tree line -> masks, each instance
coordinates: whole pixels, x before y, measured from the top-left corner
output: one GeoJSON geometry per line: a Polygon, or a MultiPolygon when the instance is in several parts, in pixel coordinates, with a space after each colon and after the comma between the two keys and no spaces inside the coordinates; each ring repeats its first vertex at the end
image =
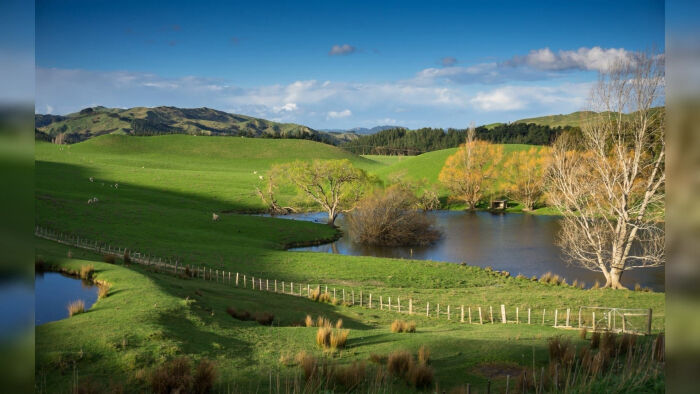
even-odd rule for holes
{"type": "MultiPolygon", "coordinates": [[[[410,130],[403,128],[396,128],[381,131],[375,134],[360,137],[341,146],[345,149],[356,154],[405,155],[416,155],[426,152],[457,147],[465,142],[468,129],[457,129],[451,128],[447,130],[436,128],[423,128],[415,130],[410,130]]],[[[508,124],[501,124],[490,127],[482,126],[475,128],[475,139],[495,143],[541,145],[550,145],[562,134],[566,133],[574,135],[580,134],[580,129],[576,127],[553,127],[531,123],[512,123],[508,124]]]]}

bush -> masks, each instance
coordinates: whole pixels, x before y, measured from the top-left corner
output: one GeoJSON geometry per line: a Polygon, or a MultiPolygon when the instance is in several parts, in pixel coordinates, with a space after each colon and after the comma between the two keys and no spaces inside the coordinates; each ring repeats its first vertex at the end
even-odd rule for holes
{"type": "Polygon", "coordinates": [[[123,261],[125,265],[129,265],[131,262],[130,254],[128,250],[125,250],[123,256],[123,261]]]}
{"type": "Polygon", "coordinates": [[[178,357],[160,366],[152,373],[150,381],[152,391],[157,394],[170,394],[176,392],[185,392],[189,391],[193,383],[193,379],[191,373],[191,364],[189,358],[185,357],[178,357]]]}
{"type": "Polygon", "coordinates": [[[107,297],[110,289],[111,289],[111,285],[110,285],[106,283],[102,283],[98,284],[98,299],[102,299],[107,297]]]}
{"type": "Polygon", "coordinates": [[[253,319],[258,323],[261,325],[265,325],[267,326],[272,325],[272,324],[274,320],[274,315],[266,312],[258,312],[253,315],[253,319]]]}
{"type": "Polygon", "coordinates": [[[418,351],[418,362],[421,364],[428,364],[430,360],[430,352],[428,348],[424,345],[421,345],[421,346],[418,351]]]}
{"type": "Polygon", "coordinates": [[[83,301],[81,300],[77,300],[75,301],[70,303],[67,307],[69,315],[69,317],[82,313],[85,311],[85,306],[83,301]]]}
{"type": "Polygon", "coordinates": [[[334,372],[334,376],[336,383],[345,387],[349,391],[356,387],[360,386],[364,380],[366,375],[366,366],[364,362],[354,362],[350,365],[336,368],[334,372]]]}
{"type": "Polygon", "coordinates": [[[590,346],[591,349],[598,349],[600,344],[600,340],[601,336],[599,332],[593,332],[592,334],[590,346]]]}
{"type": "Polygon", "coordinates": [[[251,319],[250,313],[246,311],[242,310],[240,311],[232,307],[228,307],[227,309],[227,313],[234,318],[238,320],[246,321],[251,319]]]}
{"type": "Polygon", "coordinates": [[[416,326],[415,322],[406,322],[402,320],[396,320],[392,322],[391,327],[391,331],[395,333],[414,333],[416,330],[416,326]]]}
{"type": "Polygon", "coordinates": [[[425,388],[431,386],[434,378],[434,373],[432,368],[424,364],[412,364],[409,368],[406,378],[408,382],[416,388],[420,389],[425,388]]]}
{"type": "Polygon", "coordinates": [[[385,190],[373,193],[359,202],[356,207],[348,216],[349,233],[355,242],[366,245],[399,246],[428,245],[440,238],[441,234],[432,224],[426,215],[416,209],[417,198],[414,193],[407,188],[400,185],[393,185],[385,190]]]}
{"type": "Polygon", "coordinates": [[[94,273],[94,266],[91,264],[87,265],[82,265],[80,268],[80,278],[83,279],[87,280],[91,279],[94,273]]]}
{"type": "Polygon", "coordinates": [[[115,264],[115,256],[111,254],[104,254],[103,256],[103,260],[105,263],[114,264],[115,264]]]}
{"type": "Polygon", "coordinates": [[[200,393],[202,394],[211,392],[215,383],[217,375],[215,365],[213,362],[206,359],[202,359],[197,366],[194,376],[193,387],[195,393],[200,393]]]}
{"type": "Polygon", "coordinates": [[[371,361],[377,364],[385,364],[387,361],[387,356],[374,353],[372,353],[369,358],[370,360],[371,361]]]}
{"type": "Polygon", "coordinates": [[[401,350],[390,353],[387,360],[387,365],[388,371],[392,374],[396,376],[404,376],[409,370],[413,363],[412,357],[410,353],[404,350],[401,350]]]}
{"type": "Polygon", "coordinates": [[[616,353],[616,338],[617,340],[616,334],[612,332],[606,331],[603,335],[600,344],[600,351],[605,353],[610,356],[615,355],[616,353]]]}
{"type": "Polygon", "coordinates": [[[298,353],[296,357],[296,361],[301,367],[304,373],[305,379],[308,381],[311,377],[315,375],[317,369],[317,365],[318,365],[317,361],[313,356],[303,350],[302,352],[298,353]]]}

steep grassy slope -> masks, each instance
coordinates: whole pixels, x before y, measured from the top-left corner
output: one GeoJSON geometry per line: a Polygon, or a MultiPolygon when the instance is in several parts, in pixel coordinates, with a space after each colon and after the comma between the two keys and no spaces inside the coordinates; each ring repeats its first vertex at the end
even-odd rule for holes
{"type": "Polygon", "coordinates": [[[350,133],[327,133],[317,131],[305,126],[288,123],[280,123],[248,116],[228,113],[207,108],[196,108],[190,109],[171,107],[160,107],[150,108],[138,107],[126,109],[95,107],[61,117],[55,117],[48,115],[36,115],[35,120],[39,135],[54,138],[61,135],[67,143],[79,142],[92,137],[107,134],[157,135],[166,134],[221,135],[278,138],[300,138],[335,143],[354,137],[350,133]]]}

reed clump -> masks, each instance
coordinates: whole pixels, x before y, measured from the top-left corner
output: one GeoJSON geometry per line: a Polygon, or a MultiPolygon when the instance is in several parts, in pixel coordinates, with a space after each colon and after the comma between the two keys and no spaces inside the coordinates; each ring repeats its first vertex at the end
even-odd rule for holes
{"type": "Polygon", "coordinates": [[[77,300],[68,304],[67,309],[68,309],[69,317],[85,312],[85,305],[83,300],[77,300]]]}
{"type": "Polygon", "coordinates": [[[91,263],[87,265],[81,265],[79,274],[81,279],[87,280],[91,279],[94,273],[94,267],[91,263]]]}
{"type": "Polygon", "coordinates": [[[401,320],[396,320],[391,323],[391,331],[395,333],[414,333],[416,330],[416,322],[408,322],[401,320]]]}
{"type": "Polygon", "coordinates": [[[102,299],[107,297],[111,288],[111,285],[107,283],[102,283],[98,284],[98,299],[102,299]]]}

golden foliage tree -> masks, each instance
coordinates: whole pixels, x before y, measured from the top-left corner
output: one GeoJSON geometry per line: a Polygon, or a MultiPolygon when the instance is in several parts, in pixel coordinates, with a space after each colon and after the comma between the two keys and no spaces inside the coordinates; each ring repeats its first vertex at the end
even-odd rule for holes
{"type": "Polygon", "coordinates": [[[532,210],[541,199],[544,193],[544,173],[547,167],[551,153],[551,148],[545,147],[539,148],[533,147],[527,150],[513,152],[505,162],[502,171],[506,180],[505,189],[506,194],[512,199],[521,202],[526,210],[532,210]]]}
{"type": "Polygon", "coordinates": [[[439,179],[449,190],[452,198],[462,200],[467,204],[468,208],[473,210],[482,198],[486,190],[491,186],[497,174],[496,164],[501,161],[503,154],[502,146],[483,141],[476,140],[474,128],[472,125],[467,133],[467,142],[458,148],[458,151],[447,159],[439,175],[439,179]]]}

